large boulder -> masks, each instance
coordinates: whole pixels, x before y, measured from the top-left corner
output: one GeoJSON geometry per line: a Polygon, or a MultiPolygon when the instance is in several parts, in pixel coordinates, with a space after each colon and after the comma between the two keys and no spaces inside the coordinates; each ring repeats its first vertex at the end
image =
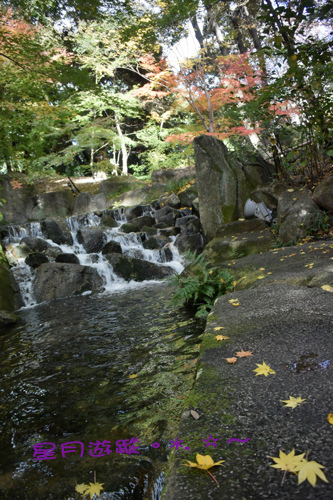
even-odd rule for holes
{"type": "Polygon", "coordinates": [[[89,213],[97,211],[102,211],[106,209],[106,199],[104,193],[95,194],[91,194],[87,192],[82,192],[76,196],[74,204],[73,214],[89,213]]]}
{"type": "Polygon", "coordinates": [[[106,244],[102,249],[102,255],[112,254],[113,253],[117,253],[122,254],[122,249],[120,243],[112,240],[106,244]]]}
{"type": "Polygon", "coordinates": [[[127,208],[124,210],[124,214],[128,222],[135,218],[139,217],[143,215],[143,206],[141,205],[135,205],[135,206],[127,208]]]}
{"type": "MultiPolygon", "coordinates": [[[[10,271],[8,263],[1,245],[0,246],[0,311],[9,311],[11,312],[19,308],[23,305],[22,297],[17,284],[15,280],[10,271]]],[[[10,319],[11,315],[4,314],[3,319],[3,325],[7,322],[6,318],[8,315],[8,322],[10,319]]],[[[2,320],[0,316],[0,326],[2,320]]]]}
{"type": "Polygon", "coordinates": [[[280,225],[279,234],[279,238],[285,243],[297,240],[299,238],[304,238],[307,234],[313,223],[315,215],[318,210],[318,207],[311,197],[310,193],[307,193],[302,190],[297,190],[291,189],[284,192],[279,199],[278,210],[278,220],[280,225]]]}
{"type": "Polygon", "coordinates": [[[34,207],[33,197],[37,194],[37,190],[35,186],[28,185],[23,178],[16,178],[14,179],[8,175],[0,176],[0,199],[5,199],[6,201],[1,208],[3,218],[8,224],[12,223],[21,224],[27,222],[31,217],[31,213],[34,207]],[[21,183],[21,187],[16,187],[15,181],[21,183]]]}
{"type": "Polygon", "coordinates": [[[72,245],[73,241],[72,236],[66,224],[62,221],[63,222],[52,220],[44,220],[41,224],[42,231],[45,238],[50,239],[55,243],[59,245],[62,244],[72,245]]]}
{"type": "Polygon", "coordinates": [[[158,235],[160,236],[155,235],[157,236],[152,236],[147,239],[147,240],[143,242],[143,247],[146,249],[152,249],[150,250],[156,249],[160,249],[164,247],[165,245],[169,243],[170,239],[166,236],[158,235]]]}
{"type": "Polygon", "coordinates": [[[153,184],[173,184],[191,180],[196,177],[196,173],[195,169],[190,167],[191,168],[182,168],[168,169],[154,170],[151,175],[151,179],[153,184]]]}
{"type": "Polygon", "coordinates": [[[174,273],[174,269],[170,267],[160,266],[150,262],[117,254],[111,254],[106,256],[107,259],[112,266],[115,273],[119,276],[126,280],[144,281],[144,280],[164,278],[174,273]]]}
{"type": "Polygon", "coordinates": [[[313,200],[321,207],[333,213],[333,175],[323,180],[315,189],[313,193],[313,200]]]}
{"type": "Polygon", "coordinates": [[[104,193],[108,198],[115,198],[120,195],[128,191],[138,189],[146,184],[133,176],[114,176],[110,178],[101,182],[99,188],[100,193],[104,193]]]}
{"type": "Polygon", "coordinates": [[[83,245],[87,253],[99,253],[102,249],[104,245],[106,240],[106,236],[103,231],[101,227],[94,227],[88,228],[80,229],[77,234],[77,238],[79,243],[83,245]]]}
{"type": "Polygon", "coordinates": [[[49,218],[60,217],[64,218],[72,215],[74,203],[74,194],[69,190],[64,191],[59,191],[39,194],[33,197],[34,206],[32,210],[29,219],[40,220],[49,218]]]}
{"type": "Polygon", "coordinates": [[[33,283],[33,291],[35,298],[38,303],[43,301],[66,297],[80,294],[86,291],[98,289],[104,284],[96,269],[92,268],[88,266],[76,265],[65,263],[47,263],[41,265],[37,270],[35,279],[33,283]]]}
{"type": "Polygon", "coordinates": [[[175,194],[173,193],[170,195],[163,195],[160,197],[160,201],[161,205],[166,206],[170,206],[171,208],[178,209],[180,208],[181,204],[179,197],[175,194]]]}
{"type": "Polygon", "coordinates": [[[200,205],[200,217],[206,239],[211,240],[216,234],[217,229],[223,224],[234,221],[243,216],[244,205],[250,194],[254,189],[263,185],[273,179],[274,169],[264,160],[256,159],[256,163],[249,165],[244,165],[230,154],[223,142],[211,136],[202,135],[194,139],[195,161],[197,176],[197,183],[200,205]]]}

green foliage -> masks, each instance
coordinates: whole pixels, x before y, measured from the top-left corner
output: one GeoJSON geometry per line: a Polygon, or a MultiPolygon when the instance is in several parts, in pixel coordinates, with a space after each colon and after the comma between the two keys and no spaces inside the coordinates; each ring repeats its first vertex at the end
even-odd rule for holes
{"type": "Polygon", "coordinates": [[[170,281],[179,287],[170,303],[176,305],[182,304],[195,306],[197,310],[195,317],[200,318],[205,318],[213,307],[215,299],[220,296],[233,290],[233,284],[234,278],[229,272],[216,267],[211,267],[209,263],[205,262],[203,253],[195,258],[195,254],[187,253],[187,257],[194,260],[185,270],[181,275],[171,276],[170,281]]]}
{"type": "Polygon", "coordinates": [[[233,249],[232,250],[232,258],[236,259],[240,259],[244,257],[245,255],[245,253],[243,252],[238,252],[237,250],[233,249]]]}
{"type": "Polygon", "coordinates": [[[326,212],[319,209],[316,209],[312,215],[311,218],[311,223],[309,229],[308,227],[307,235],[311,236],[314,235],[319,232],[321,233],[325,233],[329,231],[331,226],[328,214],[326,212]]]}

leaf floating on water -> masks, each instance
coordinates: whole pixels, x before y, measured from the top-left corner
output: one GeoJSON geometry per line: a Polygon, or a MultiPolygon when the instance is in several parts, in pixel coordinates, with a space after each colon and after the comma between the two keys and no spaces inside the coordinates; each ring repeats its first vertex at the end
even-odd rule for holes
{"type": "Polygon", "coordinates": [[[195,420],[197,420],[201,417],[200,416],[196,411],[192,410],[190,412],[192,416],[195,420]]]}
{"type": "Polygon", "coordinates": [[[329,414],[327,419],[329,423],[333,425],[333,414],[331,413],[329,414]]]}
{"type": "Polygon", "coordinates": [[[298,397],[296,398],[291,396],[290,395],[289,400],[281,400],[281,402],[285,403],[284,407],[290,407],[293,409],[300,405],[301,404],[307,400],[300,398],[302,397],[298,397]]]}
{"type": "Polygon", "coordinates": [[[233,357],[229,358],[225,358],[229,364],[233,364],[237,362],[237,357],[233,357]]]}
{"type": "Polygon", "coordinates": [[[270,365],[266,365],[266,364],[263,360],[263,364],[257,364],[258,368],[252,371],[258,372],[256,374],[256,376],[261,375],[268,376],[270,372],[272,374],[273,374],[277,373],[268,366],[270,365]]]}

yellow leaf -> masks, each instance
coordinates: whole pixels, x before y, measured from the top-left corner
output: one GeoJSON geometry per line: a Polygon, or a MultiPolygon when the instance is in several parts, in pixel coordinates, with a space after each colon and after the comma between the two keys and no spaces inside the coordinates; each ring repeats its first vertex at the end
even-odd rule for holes
{"type": "Polygon", "coordinates": [[[258,270],[260,271],[264,271],[266,269],[262,267],[258,270]]]}
{"type": "Polygon", "coordinates": [[[89,486],[86,488],[85,495],[89,494],[90,495],[90,499],[92,499],[95,494],[98,496],[103,489],[103,484],[105,483],[89,483],[89,486]]]}
{"type": "Polygon", "coordinates": [[[218,326],[220,327],[215,327],[214,329],[215,331],[219,331],[225,328],[226,327],[218,326]]]}
{"type": "Polygon", "coordinates": [[[253,371],[257,372],[255,376],[262,375],[268,376],[270,374],[268,373],[275,374],[275,371],[270,368],[268,364],[267,366],[263,360],[263,364],[255,364],[259,367],[253,371]]]}
{"type": "Polygon", "coordinates": [[[279,454],[279,458],[277,457],[269,457],[277,464],[271,465],[271,467],[286,471],[294,471],[296,467],[304,457],[304,453],[300,455],[295,455],[295,450],[293,449],[288,455],[283,452],[280,449],[279,454]]]}
{"type": "Polygon", "coordinates": [[[207,470],[214,466],[221,465],[226,460],[222,460],[215,463],[214,462],[211,456],[207,455],[205,456],[199,454],[199,452],[196,456],[197,463],[189,462],[191,461],[187,460],[189,464],[181,464],[189,467],[193,467],[205,470],[207,470]]]}
{"type": "Polygon", "coordinates": [[[265,275],[260,275],[262,276],[258,276],[257,279],[264,279],[265,277],[265,275]]]}
{"type": "Polygon", "coordinates": [[[304,480],[308,480],[312,486],[316,485],[317,476],[323,480],[323,481],[328,482],[324,474],[320,469],[325,467],[315,461],[309,461],[303,458],[300,463],[295,467],[295,471],[298,471],[298,484],[301,484],[304,480]]]}
{"type": "Polygon", "coordinates": [[[270,275],[273,273],[271,272],[266,273],[269,275],[270,275]]]}
{"type": "Polygon", "coordinates": [[[294,192],[294,189],[289,189],[286,191],[290,192],[294,192]]]}
{"type": "Polygon", "coordinates": [[[333,415],[331,412],[328,416],[328,422],[333,425],[333,415]]]}
{"type": "Polygon", "coordinates": [[[321,288],[326,291],[331,292],[333,292],[333,287],[332,287],[328,285],[323,285],[321,288]]]}
{"type": "Polygon", "coordinates": [[[305,267],[309,267],[311,269],[313,267],[314,263],[310,263],[306,265],[305,266],[305,267]]]}
{"type": "Polygon", "coordinates": [[[237,299],[230,299],[229,302],[231,305],[235,306],[235,307],[240,305],[239,302],[239,300],[237,299]]]}
{"type": "Polygon", "coordinates": [[[296,398],[291,396],[290,395],[289,400],[281,400],[281,402],[285,403],[284,407],[290,407],[293,409],[297,407],[298,405],[303,404],[301,403],[307,400],[300,398],[302,397],[298,397],[296,398]]]}
{"type": "Polygon", "coordinates": [[[129,378],[133,379],[136,378],[137,378],[137,374],[132,374],[128,376],[130,377],[129,378]]]}
{"type": "Polygon", "coordinates": [[[77,484],[75,490],[80,494],[84,495],[87,488],[89,488],[89,485],[82,483],[81,484],[77,484]]]}
{"type": "Polygon", "coordinates": [[[252,351],[245,351],[242,349],[241,351],[237,352],[236,351],[236,356],[239,357],[247,357],[252,356],[252,351]]]}
{"type": "Polygon", "coordinates": [[[237,362],[237,358],[236,357],[232,357],[230,358],[225,358],[229,364],[233,364],[237,362]]]}
{"type": "Polygon", "coordinates": [[[229,338],[228,336],[218,335],[215,337],[215,340],[220,341],[222,341],[226,339],[230,339],[229,338]]]}

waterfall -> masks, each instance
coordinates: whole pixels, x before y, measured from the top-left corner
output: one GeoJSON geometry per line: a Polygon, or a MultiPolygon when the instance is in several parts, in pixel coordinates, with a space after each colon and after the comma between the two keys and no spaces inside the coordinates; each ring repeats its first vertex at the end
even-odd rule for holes
{"type": "MultiPolygon", "coordinates": [[[[145,282],[127,281],[116,274],[107,258],[101,252],[87,253],[82,243],[79,242],[78,235],[79,231],[83,229],[102,227],[105,243],[113,241],[120,244],[123,255],[152,263],[158,266],[166,266],[171,267],[178,273],[183,270],[182,258],[174,244],[176,236],[169,237],[169,242],[162,248],[153,250],[144,248],[143,241],[143,233],[123,233],[120,228],[127,220],[123,209],[113,209],[99,214],[93,213],[76,215],[65,219],[73,240],[73,244],[57,244],[45,237],[40,222],[35,222],[18,226],[7,226],[6,230],[2,232],[3,236],[3,242],[6,247],[6,255],[12,266],[12,272],[19,286],[26,307],[33,307],[36,303],[32,289],[33,282],[37,271],[25,263],[26,255],[19,242],[26,236],[42,238],[49,245],[46,253],[50,262],[54,262],[58,253],[70,253],[76,255],[81,265],[95,268],[103,281],[104,294],[123,289],[144,286],[145,282]],[[118,227],[109,228],[102,225],[103,215],[111,215],[118,227]]],[[[151,206],[143,207],[143,215],[153,215],[154,211],[151,206]]],[[[85,294],[92,293],[88,290],[85,294]]],[[[150,283],[157,280],[149,280],[150,283]]]]}

